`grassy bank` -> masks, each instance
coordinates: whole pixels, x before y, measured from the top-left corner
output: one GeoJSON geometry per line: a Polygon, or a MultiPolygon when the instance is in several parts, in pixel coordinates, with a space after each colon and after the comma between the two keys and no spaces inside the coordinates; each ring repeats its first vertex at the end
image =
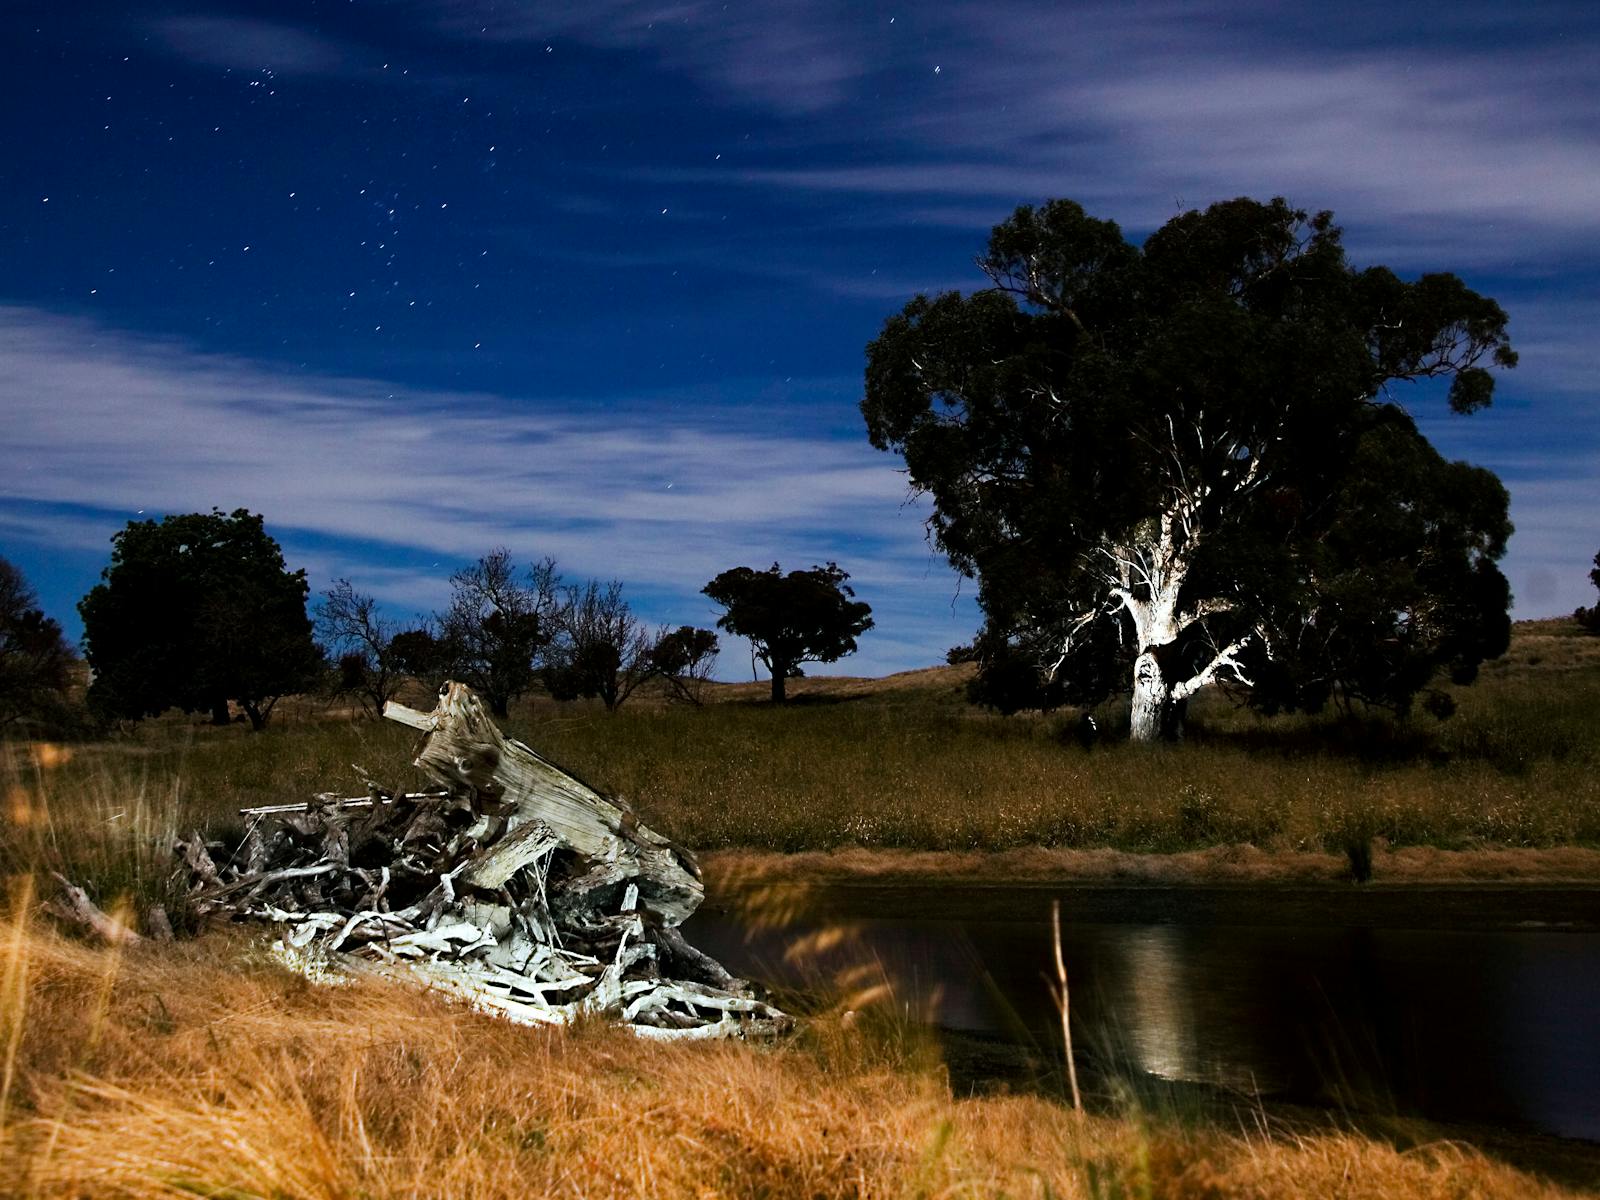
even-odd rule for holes
{"type": "MultiPolygon", "coordinates": [[[[1462,878],[1498,861],[1490,875],[1571,877],[1573,855],[1556,867],[1530,868],[1531,856],[1484,856],[1487,851],[1600,847],[1600,641],[1558,621],[1520,625],[1511,655],[1459,693],[1455,718],[1321,715],[1260,719],[1215,695],[1195,711],[1190,740],[1181,747],[1135,747],[1109,740],[1086,751],[1072,738],[1070,716],[990,715],[962,703],[960,669],[939,669],[881,680],[799,680],[796,703],[779,710],[751,697],[759,688],[725,686],[703,710],[640,702],[612,715],[590,706],[531,700],[513,714],[511,730],[597,786],[632,799],[650,823],[698,850],[1019,852],[1028,848],[1174,856],[1227,846],[1232,863],[1269,859],[1291,878],[1340,866],[1346,847],[1375,845],[1375,870],[1402,864],[1408,850],[1474,851],[1480,868],[1461,868],[1436,855],[1428,868],[1462,878]]],[[[8,835],[0,849],[0,872],[45,861],[78,878],[100,881],[99,894],[156,886],[165,834],[198,825],[226,837],[240,806],[298,800],[328,788],[362,790],[353,762],[396,784],[413,783],[411,730],[299,705],[259,736],[175,719],[148,723],[118,742],[66,747],[0,746],[0,784],[8,835]]]]}
{"type": "Polygon", "coordinates": [[[522,1030],[395,987],[314,988],[228,938],[120,953],[87,948],[12,919],[0,931],[0,1194],[22,1196],[297,1198],[594,1196],[856,1197],[1008,1196],[1059,1197],[1550,1197],[1572,1194],[1455,1144],[1404,1137],[1393,1143],[1342,1132],[1290,1132],[1257,1110],[1229,1127],[1138,1111],[1082,1116],[1043,1096],[957,1097],[920,1043],[892,1026],[821,1018],[804,1036],[781,1045],[656,1046],[606,1028],[522,1030]]]}

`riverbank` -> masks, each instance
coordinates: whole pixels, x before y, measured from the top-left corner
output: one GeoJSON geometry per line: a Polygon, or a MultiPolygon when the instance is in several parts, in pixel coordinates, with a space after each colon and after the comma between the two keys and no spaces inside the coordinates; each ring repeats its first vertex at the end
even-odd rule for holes
{"type": "MultiPolygon", "coordinates": [[[[741,848],[713,851],[700,856],[709,892],[773,883],[918,885],[927,883],[1193,886],[1221,884],[1353,884],[1349,856],[1317,851],[1268,851],[1247,842],[1165,854],[1139,853],[1108,848],[1074,849],[1037,846],[995,851],[926,851],[848,846],[834,850],[787,853],[741,848]]],[[[1567,885],[1600,885],[1600,849],[1581,847],[1445,849],[1421,846],[1373,849],[1371,882],[1382,885],[1484,884],[1557,888],[1567,885]]]]}
{"type": "Polygon", "coordinates": [[[870,918],[966,921],[1038,921],[1057,900],[1070,923],[1167,924],[1465,930],[1595,929],[1600,926],[1600,851],[1570,847],[1530,850],[1445,851],[1414,847],[1374,854],[1372,882],[1355,883],[1346,857],[1321,853],[1274,854],[1246,844],[1165,855],[1133,854],[1111,850],[1073,851],[1039,848],[991,853],[844,850],[780,855],[750,850],[707,854],[701,862],[707,886],[706,912],[764,923],[776,916],[785,924],[870,918]]]}

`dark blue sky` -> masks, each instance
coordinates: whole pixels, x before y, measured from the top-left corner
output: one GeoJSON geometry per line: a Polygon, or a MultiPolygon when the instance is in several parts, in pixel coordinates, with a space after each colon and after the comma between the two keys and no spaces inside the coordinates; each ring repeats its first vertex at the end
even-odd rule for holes
{"type": "Polygon", "coordinates": [[[1019,203],[1066,195],[1140,237],[1180,210],[1242,193],[1335,209],[1355,262],[1455,271],[1506,306],[1524,365],[1502,379],[1495,409],[1465,421],[1419,414],[1445,451],[1496,468],[1511,488],[1518,531],[1506,564],[1522,617],[1592,602],[1585,571],[1599,543],[1595,382],[1600,376],[1600,21],[1592,4],[1325,5],[1298,17],[1264,4],[1125,4],[511,3],[506,0],[228,4],[9,4],[0,18],[0,407],[0,552],[20,564],[63,621],[104,564],[109,536],[133,515],[245,505],[259,511],[318,590],[343,575],[407,613],[439,604],[449,571],[499,543],[526,557],[554,554],[570,576],[620,576],[649,617],[709,624],[715,612],[697,588],[726,565],[839,560],[880,616],[850,671],[927,665],[973,632],[976,611],[923,538],[895,461],[868,448],[856,412],[864,345],[914,291],[980,285],[971,263],[989,228],[1019,203]]]}

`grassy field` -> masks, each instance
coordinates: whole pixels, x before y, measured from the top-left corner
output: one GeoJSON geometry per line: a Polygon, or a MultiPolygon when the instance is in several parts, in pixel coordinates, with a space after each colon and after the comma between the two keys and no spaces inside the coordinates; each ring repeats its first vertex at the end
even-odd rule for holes
{"type": "MultiPolygon", "coordinates": [[[[360,787],[352,762],[397,785],[411,783],[412,731],[303,703],[289,704],[264,735],[166,718],[113,741],[83,745],[0,745],[0,879],[8,881],[10,914],[0,926],[0,1196],[493,1197],[514,1195],[1211,1197],[1288,1195],[1506,1197],[1564,1194],[1479,1153],[1402,1127],[1377,1140],[1336,1128],[1285,1127],[1255,1108],[1224,1121],[1105,1100],[1087,1117],[1044,1094],[957,1096],[933,1046],[897,1018],[893,994],[869,980],[876,1004],[846,990],[796,1037],[777,1046],[652,1046],[605,1028],[536,1032],[509,1027],[392,987],[315,988],[275,966],[254,943],[223,935],[117,952],[80,945],[43,928],[28,901],[57,869],[109,906],[168,900],[172,836],[197,826],[225,839],[240,830],[237,808],[360,787]]],[[[1577,856],[1600,847],[1594,711],[1600,699],[1600,642],[1554,622],[1520,627],[1511,656],[1461,696],[1452,722],[1289,718],[1268,724],[1216,700],[1197,710],[1190,743],[1174,748],[1079,747],[1066,716],[999,719],[961,703],[962,671],[944,668],[878,680],[801,680],[791,707],[773,711],[750,685],[722,686],[704,710],[638,702],[618,714],[536,700],[515,712],[510,730],[599,786],[632,798],[649,822],[726,860],[764,850],[794,852],[807,869],[898,852],[933,873],[952,863],[969,876],[1076,853],[1124,873],[1130,863],[1298,863],[1301,874],[1337,871],[1346,845],[1377,839],[1395,863],[1465,849],[1494,876],[1529,846],[1577,856]]]]}
{"type": "MultiPolygon", "coordinates": [[[[1458,694],[1455,718],[1322,715],[1261,719],[1215,695],[1196,708],[1189,740],[1179,747],[1135,747],[1110,739],[1087,751],[1073,740],[1071,715],[997,717],[962,702],[962,668],[941,668],[878,680],[798,680],[795,702],[778,710],[761,701],[761,686],[722,686],[702,710],[640,701],[613,715],[588,705],[532,700],[516,709],[508,728],[597,787],[630,798],[648,822],[698,850],[814,851],[877,850],[996,852],[1031,848],[1173,855],[1224,846],[1249,847],[1282,861],[1363,847],[1480,850],[1600,846],[1600,641],[1561,621],[1519,625],[1511,654],[1458,694]]],[[[147,723],[122,740],[85,746],[0,746],[0,786],[8,835],[0,849],[0,873],[46,862],[110,895],[159,887],[167,835],[195,826],[227,838],[242,806],[299,800],[328,789],[362,790],[353,763],[398,786],[413,783],[411,730],[302,704],[288,707],[263,735],[175,719],[147,723]]]]}

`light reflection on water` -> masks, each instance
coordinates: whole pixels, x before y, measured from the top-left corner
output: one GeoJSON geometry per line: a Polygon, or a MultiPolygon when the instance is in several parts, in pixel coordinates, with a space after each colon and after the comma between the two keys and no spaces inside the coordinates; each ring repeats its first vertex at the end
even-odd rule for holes
{"type": "MultiPolygon", "coordinates": [[[[1066,923],[1063,929],[1079,1058],[1101,1067],[1367,1111],[1496,1123],[1600,1141],[1600,933],[1569,931],[1441,931],[1288,926],[1066,923]]],[[[1048,920],[811,919],[801,903],[778,919],[699,915],[690,939],[734,970],[765,981],[803,986],[843,977],[857,989],[840,1003],[849,1008],[888,994],[914,1015],[952,1029],[1050,1047],[1060,1038],[1044,980],[1050,955],[1048,920]]]]}

